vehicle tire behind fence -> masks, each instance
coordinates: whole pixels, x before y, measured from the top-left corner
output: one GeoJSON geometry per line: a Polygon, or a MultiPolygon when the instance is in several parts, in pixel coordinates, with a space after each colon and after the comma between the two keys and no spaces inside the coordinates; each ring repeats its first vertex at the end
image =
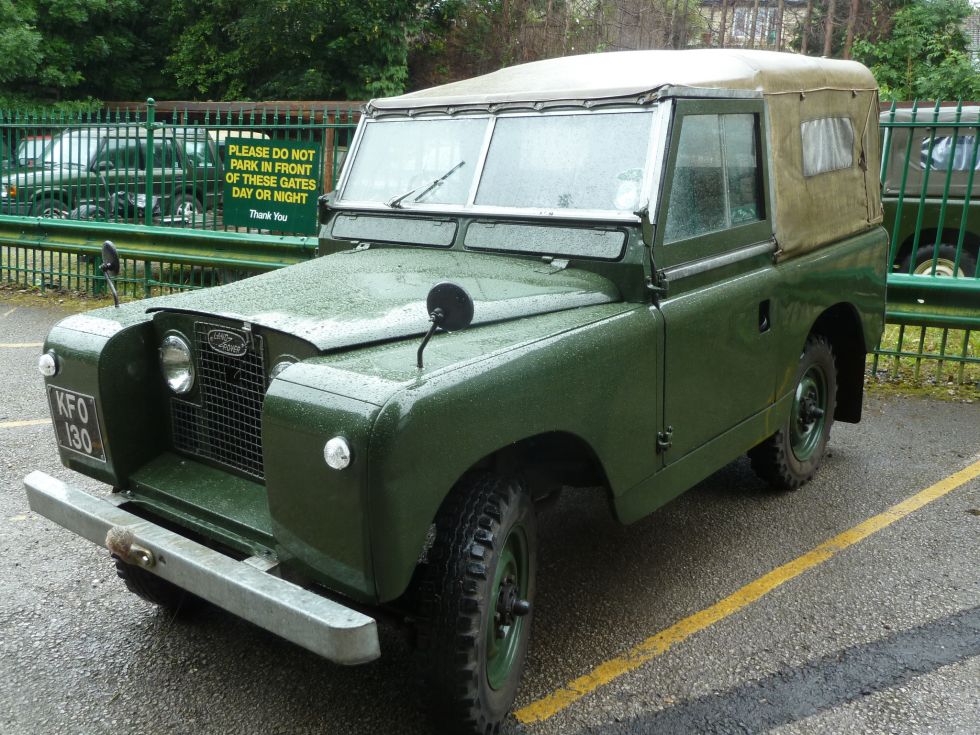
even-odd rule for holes
{"type": "Polygon", "coordinates": [[[820,463],[828,442],[836,406],[837,374],[834,352],[828,340],[820,335],[811,335],[807,341],[799,363],[789,416],[781,429],[749,452],[752,467],[758,476],[778,490],[796,490],[811,479],[820,463]]]}
{"type": "Polygon", "coordinates": [[[178,615],[189,615],[201,607],[203,603],[202,599],[171,583],[139,567],[126,563],[113,554],[117,574],[124,582],[128,590],[146,601],[159,606],[178,615]]]}
{"type": "Polygon", "coordinates": [[[67,218],[71,210],[65,203],[60,200],[48,197],[35,204],[32,211],[32,215],[52,219],[62,219],[67,218]]]}
{"type": "Polygon", "coordinates": [[[196,217],[204,213],[204,208],[198,199],[190,194],[185,193],[175,196],[173,201],[172,210],[173,217],[183,220],[189,223],[193,223],[196,217]]]}
{"type": "MultiPolygon", "coordinates": [[[[964,246],[956,269],[956,246],[949,244],[941,244],[937,254],[935,270],[937,276],[951,277],[956,273],[958,277],[974,277],[977,272],[977,256],[964,246]]],[[[916,264],[913,270],[911,252],[902,260],[897,273],[919,275],[928,275],[932,274],[934,248],[932,244],[921,244],[916,254],[916,264]]]]}
{"type": "Polygon", "coordinates": [[[416,586],[418,617],[418,665],[422,696],[440,732],[485,734],[498,732],[515,699],[524,664],[530,630],[536,560],[536,534],[534,512],[530,498],[520,482],[488,473],[469,475],[454,488],[437,515],[434,541],[419,569],[416,586]]]}

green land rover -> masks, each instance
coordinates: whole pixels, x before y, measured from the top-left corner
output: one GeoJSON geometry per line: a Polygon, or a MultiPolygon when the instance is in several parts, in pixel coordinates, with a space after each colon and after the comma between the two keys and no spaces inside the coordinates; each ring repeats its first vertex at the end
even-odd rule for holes
{"type": "Polygon", "coordinates": [[[336,192],[321,200],[320,258],[226,286],[132,303],[67,318],[51,330],[40,359],[62,461],[112,488],[98,498],[36,471],[25,479],[31,508],[110,550],[128,588],[154,603],[178,609],[203,598],[336,662],[354,665],[380,656],[376,619],[396,620],[414,630],[424,695],[442,731],[496,733],[517,693],[534,612],[539,502],[568,486],[598,488],[623,524],[642,518],[747,451],[754,469],[775,489],[796,489],[814,476],[835,420],[855,422],[861,418],[865,356],[883,330],[887,240],[881,222],[876,84],[860,64],[762,52],[648,51],[589,55],[537,62],[367,105],[336,192]]]}
{"type": "MultiPolygon", "coordinates": [[[[146,132],[136,124],[120,125],[113,124],[63,131],[44,144],[38,155],[5,168],[0,176],[0,214],[62,218],[89,206],[93,211],[106,204],[114,192],[122,191],[135,195],[145,194],[149,151],[146,132]]],[[[184,223],[215,206],[222,179],[217,149],[203,128],[168,126],[155,132],[151,170],[153,195],[161,198],[163,215],[184,223]]],[[[99,218],[115,219],[115,214],[102,211],[99,218]]]]}
{"type": "Polygon", "coordinates": [[[880,121],[891,126],[882,182],[883,222],[895,239],[894,271],[903,274],[955,277],[977,277],[980,256],[980,144],[976,132],[980,114],[980,106],[950,108],[888,111],[880,113],[880,121]]]}

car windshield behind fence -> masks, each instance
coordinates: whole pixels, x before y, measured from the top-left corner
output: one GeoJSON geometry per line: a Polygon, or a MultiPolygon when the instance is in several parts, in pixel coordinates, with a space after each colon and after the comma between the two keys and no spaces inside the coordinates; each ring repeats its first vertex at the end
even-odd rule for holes
{"type": "Polygon", "coordinates": [[[654,116],[647,110],[641,112],[523,115],[483,118],[410,120],[384,120],[367,123],[340,202],[367,203],[399,207],[442,205],[470,209],[504,208],[553,212],[557,210],[632,214],[639,206],[654,116]]]}

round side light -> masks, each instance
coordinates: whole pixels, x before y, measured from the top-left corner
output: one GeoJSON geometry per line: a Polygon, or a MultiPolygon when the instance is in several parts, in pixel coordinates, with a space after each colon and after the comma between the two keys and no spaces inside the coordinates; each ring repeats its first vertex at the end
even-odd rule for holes
{"type": "Polygon", "coordinates": [[[38,369],[41,375],[45,377],[52,377],[56,375],[59,369],[59,361],[53,349],[40,355],[38,359],[38,369]]]}
{"type": "Polygon", "coordinates": [[[345,438],[338,436],[327,441],[324,448],[324,459],[328,466],[336,470],[342,470],[348,467],[352,460],[352,452],[348,442],[345,438]]]}
{"type": "Polygon", "coordinates": [[[165,379],[169,388],[177,394],[185,394],[192,389],[194,382],[194,369],[190,346],[184,338],[171,334],[164,338],[159,351],[161,367],[165,379]]]}

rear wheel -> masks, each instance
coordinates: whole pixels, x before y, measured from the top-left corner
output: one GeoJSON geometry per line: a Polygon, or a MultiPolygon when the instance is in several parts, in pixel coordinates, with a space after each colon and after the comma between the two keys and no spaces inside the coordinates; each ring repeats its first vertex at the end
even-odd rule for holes
{"type": "Polygon", "coordinates": [[[166,609],[176,614],[189,614],[200,608],[203,603],[202,599],[171,583],[136,566],[125,562],[117,556],[113,554],[117,574],[124,582],[128,590],[146,601],[166,609]]]}
{"type": "Polygon", "coordinates": [[[173,204],[173,217],[184,222],[193,222],[198,215],[204,212],[203,207],[195,196],[184,193],[175,197],[173,204]]]}
{"type": "Polygon", "coordinates": [[[465,477],[449,496],[437,516],[435,539],[418,576],[418,659],[423,696],[439,728],[447,732],[480,734],[497,733],[515,698],[522,673],[529,637],[536,562],[536,531],[532,503],[521,483],[488,473],[465,477]]]}
{"type": "MultiPolygon", "coordinates": [[[[942,277],[972,277],[976,274],[977,260],[975,255],[964,247],[961,253],[958,266],[956,260],[956,246],[949,244],[940,244],[935,263],[935,275],[942,277]]],[[[912,267],[911,252],[902,261],[898,272],[903,274],[924,275],[931,275],[933,271],[933,254],[934,250],[932,246],[921,246],[916,254],[916,265],[912,267]]]]}
{"type": "Polygon", "coordinates": [[[830,343],[822,335],[813,335],[807,341],[800,360],[790,413],[783,427],[749,452],[752,469],[773,487],[780,490],[796,490],[812,478],[824,454],[829,438],[836,406],[837,376],[835,357],[830,343]]]}

